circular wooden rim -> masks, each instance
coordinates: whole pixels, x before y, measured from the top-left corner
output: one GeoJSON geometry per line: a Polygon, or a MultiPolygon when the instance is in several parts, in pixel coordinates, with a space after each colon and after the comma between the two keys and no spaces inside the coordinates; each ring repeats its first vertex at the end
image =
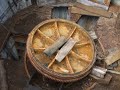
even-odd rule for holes
{"type": "Polygon", "coordinates": [[[85,29],[73,22],[67,20],[59,19],[50,19],[52,20],[48,20],[44,21],[36,26],[31,32],[28,37],[27,44],[26,49],[27,47],[27,55],[31,63],[36,69],[36,70],[49,78],[50,78],[54,80],[65,82],[75,81],[80,79],[84,77],[90,73],[90,71],[96,60],[96,52],[95,45],[93,41],[93,40],[85,29]],[[79,28],[84,32],[85,32],[87,36],[88,36],[92,43],[92,48],[94,49],[93,52],[94,50],[94,55],[92,61],[85,70],[78,73],[72,74],[65,74],[65,75],[55,72],[51,70],[46,67],[44,67],[41,63],[37,62],[38,60],[34,55],[34,51],[32,47],[32,43],[33,37],[35,33],[38,29],[39,27],[44,26],[42,25],[52,22],[54,22],[57,21],[69,23],[73,25],[74,25],[79,28]]]}

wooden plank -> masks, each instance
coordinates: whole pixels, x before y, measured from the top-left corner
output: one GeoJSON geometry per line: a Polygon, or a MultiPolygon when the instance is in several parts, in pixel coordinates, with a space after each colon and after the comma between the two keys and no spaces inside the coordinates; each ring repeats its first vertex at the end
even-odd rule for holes
{"type": "Polygon", "coordinates": [[[61,62],[70,51],[76,43],[78,41],[73,40],[75,39],[70,38],[65,44],[58,52],[55,58],[58,62],[61,62]]]}
{"type": "Polygon", "coordinates": [[[105,59],[106,64],[109,65],[110,65],[115,62],[119,60],[120,58],[120,49],[118,49],[114,51],[109,54],[105,59]]]}
{"type": "MultiPolygon", "coordinates": [[[[61,36],[62,37],[58,36],[61,37],[55,42],[52,40],[54,43],[55,44],[53,44],[44,50],[44,53],[48,56],[50,56],[58,50],[67,40],[70,40],[68,39],[72,36],[76,29],[76,27],[71,31],[70,31],[67,37],[61,36]]],[[[57,28],[57,23],[55,25],[57,28]]],[[[39,33],[41,33],[40,30],[39,33]]],[[[51,38],[50,37],[50,39],[51,39],[51,38]]]]}
{"type": "Polygon", "coordinates": [[[53,44],[44,50],[44,53],[48,56],[50,56],[58,50],[66,41],[66,37],[63,36],[61,37],[53,44]]]}
{"type": "Polygon", "coordinates": [[[76,7],[77,7],[86,11],[99,15],[104,17],[111,18],[113,14],[110,12],[106,11],[102,9],[96,8],[91,6],[87,6],[80,3],[77,3],[77,2],[72,5],[76,7]]]}
{"type": "Polygon", "coordinates": [[[50,63],[48,66],[49,69],[53,64],[55,61],[55,57],[50,63]]]}
{"type": "Polygon", "coordinates": [[[92,13],[88,11],[81,9],[77,7],[71,7],[71,13],[75,14],[84,15],[94,16],[98,16],[99,18],[100,15],[92,13]]]}

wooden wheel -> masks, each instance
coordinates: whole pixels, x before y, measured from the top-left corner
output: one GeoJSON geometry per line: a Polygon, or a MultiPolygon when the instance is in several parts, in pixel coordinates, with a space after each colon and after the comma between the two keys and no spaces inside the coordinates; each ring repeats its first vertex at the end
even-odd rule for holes
{"type": "Polygon", "coordinates": [[[64,82],[71,81],[79,80],[81,75],[83,77],[85,73],[86,73],[90,70],[93,65],[95,61],[95,51],[94,44],[92,40],[86,31],[81,27],[76,24],[69,21],[64,20],[60,19],[52,19],[54,20],[49,20],[42,23],[35,27],[31,33],[29,35],[27,43],[27,53],[30,60],[34,67],[43,74],[48,77],[55,80],[64,82]],[[46,56],[43,52],[45,49],[46,48],[53,44],[60,36],[67,36],[71,37],[75,40],[77,40],[77,42],[73,48],[69,53],[64,59],[61,63],[60,61],[60,63],[55,60],[55,55],[56,57],[57,52],[53,55],[50,57],[46,56]],[[65,77],[69,77],[69,80],[63,79],[65,77]],[[57,76],[59,77],[56,77],[57,76]]]}

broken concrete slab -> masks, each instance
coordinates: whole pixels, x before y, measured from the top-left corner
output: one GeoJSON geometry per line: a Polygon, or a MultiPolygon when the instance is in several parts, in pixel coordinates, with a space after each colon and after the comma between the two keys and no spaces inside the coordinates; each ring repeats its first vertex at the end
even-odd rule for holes
{"type": "Polygon", "coordinates": [[[114,51],[109,53],[109,54],[105,59],[106,64],[109,65],[110,65],[115,62],[119,60],[120,58],[120,49],[118,49],[114,51]]]}

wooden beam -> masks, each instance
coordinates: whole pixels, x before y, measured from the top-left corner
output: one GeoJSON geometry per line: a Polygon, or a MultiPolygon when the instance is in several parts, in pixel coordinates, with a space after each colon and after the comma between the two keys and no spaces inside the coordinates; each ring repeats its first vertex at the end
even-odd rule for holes
{"type": "Polygon", "coordinates": [[[77,2],[73,4],[73,6],[84,10],[94,14],[95,14],[105,17],[110,18],[114,15],[110,12],[106,11],[102,9],[97,8],[90,6],[84,5],[80,3],[77,3],[77,2]]]}

